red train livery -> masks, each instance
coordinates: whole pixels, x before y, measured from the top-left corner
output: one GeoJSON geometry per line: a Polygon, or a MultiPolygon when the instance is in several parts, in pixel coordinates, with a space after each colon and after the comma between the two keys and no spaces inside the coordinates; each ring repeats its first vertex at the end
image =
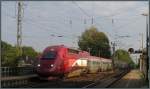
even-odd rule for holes
{"type": "Polygon", "coordinates": [[[89,53],[85,51],[77,50],[65,47],[64,45],[59,45],[55,46],[50,46],[45,49],[39,58],[39,64],[37,66],[37,70],[36,68],[37,74],[41,77],[47,77],[51,76],[68,77],[80,75],[83,73],[95,73],[101,71],[107,71],[105,70],[111,69],[111,59],[107,59],[98,57],[90,56],[90,54],[89,53]]]}

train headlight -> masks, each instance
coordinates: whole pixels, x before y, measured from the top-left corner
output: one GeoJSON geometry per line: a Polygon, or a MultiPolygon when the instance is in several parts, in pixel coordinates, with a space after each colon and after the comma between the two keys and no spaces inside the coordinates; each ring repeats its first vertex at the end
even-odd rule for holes
{"type": "Polygon", "coordinates": [[[39,67],[40,67],[40,64],[36,65],[39,67]]]}
{"type": "Polygon", "coordinates": [[[49,66],[53,67],[55,65],[52,64],[49,66]]]}

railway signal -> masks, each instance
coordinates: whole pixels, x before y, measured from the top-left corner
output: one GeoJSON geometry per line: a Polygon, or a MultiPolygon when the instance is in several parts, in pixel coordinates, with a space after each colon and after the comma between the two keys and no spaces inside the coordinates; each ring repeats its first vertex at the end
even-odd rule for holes
{"type": "Polygon", "coordinates": [[[134,53],[134,49],[133,48],[129,48],[128,51],[128,52],[133,53],[134,53]]]}

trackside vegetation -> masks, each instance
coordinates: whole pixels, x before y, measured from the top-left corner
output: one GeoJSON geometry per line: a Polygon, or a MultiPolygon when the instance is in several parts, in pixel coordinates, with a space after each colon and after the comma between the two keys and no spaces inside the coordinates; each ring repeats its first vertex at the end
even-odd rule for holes
{"type": "Polygon", "coordinates": [[[6,42],[2,41],[1,42],[1,66],[4,67],[2,66],[13,67],[18,66],[18,64],[20,60],[20,59],[24,59],[28,57],[29,61],[35,59],[38,54],[39,53],[35,51],[32,47],[24,46],[22,48],[22,56],[20,57],[21,56],[17,56],[17,51],[16,46],[12,46],[12,45],[6,42]]]}
{"type": "Polygon", "coordinates": [[[114,61],[119,61],[129,64],[129,65],[134,66],[135,65],[130,56],[128,52],[122,49],[118,49],[118,51],[117,49],[113,55],[113,56],[114,61]]]}

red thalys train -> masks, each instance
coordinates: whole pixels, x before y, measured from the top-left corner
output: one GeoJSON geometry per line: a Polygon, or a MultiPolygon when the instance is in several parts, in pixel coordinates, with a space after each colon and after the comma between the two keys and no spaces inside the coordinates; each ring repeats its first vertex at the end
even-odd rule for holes
{"type": "Polygon", "coordinates": [[[76,76],[87,73],[96,73],[100,71],[102,71],[111,70],[112,66],[111,59],[102,58],[100,57],[90,56],[90,54],[89,53],[85,51],[81,51],[69,48],[66,47],[62,45],[57,45],[59,46],[50,46],[45,49],[39,58],[39,64],[37,66],[37,70],[36,68],[37,74],[41,77],[47,77],[51,76],[68,77],[76,76]]]}

